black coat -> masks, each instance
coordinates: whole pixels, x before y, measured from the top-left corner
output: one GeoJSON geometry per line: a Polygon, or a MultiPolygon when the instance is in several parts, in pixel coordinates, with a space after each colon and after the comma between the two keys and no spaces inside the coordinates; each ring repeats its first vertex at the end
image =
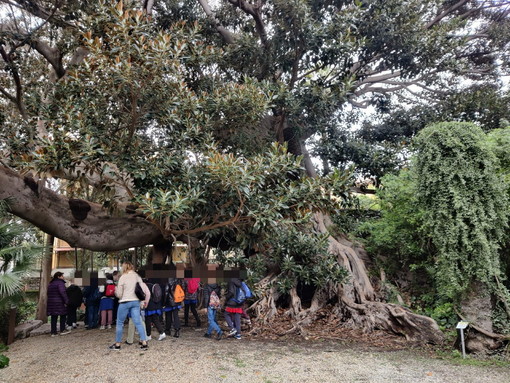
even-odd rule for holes
{"type": "Polygon", "coordinates": [[[241,280],[238,278],[232,278],[229,282],[228,284],[226,296],[226,305],[227,307],[236,308],[240,308],[244,305],[235,301],[234,300],[234,299],[236,295],[237,288],[241,288],[241,280]]]}
{"type": "Polygon", "coordinates": [[[81,288],[76,285],[73,284],[68,287],[66,291],[69,298],[69,304],[75,307],[79,307],[83,302],[83,296],[81,288]]]}
{"type": "Polygon", "coordinates": [[[163,305],[164,298],[164,294],[162,294],[163,296],[159,302],[156,302],[152,299],[154,298],[153,293],[153,289],[154,283],[146,283],[146,284],[149,289],[151,293],[151,297],[148,303],[146,310],[149,311],[161,310],[163,305]]]}
{"type": "Polygon", "coordinates": [[[164,296],[164,306],[167,307],[173,307],[178,306],[183,302],[176,303],[174,300],[174,292],[177,284],[181,285],[182,288],[182,283],[179,279],[173,278],[169,278],[169,282],[168,283],[165,287],[164,296]]]}
{"type": "Polygon", "coordinates": [[[203,300],[203,307],[207,307],[209,306],[210,296],[214,290],[219,298],[222,296],[220,294],[221,290],[220,286],[218,284],[214,283],[215,284],[207,284],[204,289],[203,300]]]}

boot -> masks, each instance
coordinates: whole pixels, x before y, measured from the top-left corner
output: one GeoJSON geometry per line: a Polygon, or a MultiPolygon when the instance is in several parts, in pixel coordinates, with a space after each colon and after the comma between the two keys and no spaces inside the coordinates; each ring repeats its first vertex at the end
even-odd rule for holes
{"type": "Polygon", "coordinates": [[[179,334],[180,329],[176,329],[174,333],[173,337],[178,338],[179,338],[180,335],[179,334]]]}

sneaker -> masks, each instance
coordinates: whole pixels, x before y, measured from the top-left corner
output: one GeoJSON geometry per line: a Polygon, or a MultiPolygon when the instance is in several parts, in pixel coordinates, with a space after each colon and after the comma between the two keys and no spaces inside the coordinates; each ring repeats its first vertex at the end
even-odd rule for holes
{"type": "Polygon", "coordinates": [[[66,335],[71,333],[71,331],[67,330],[60,332],[60,335],[66,335]]]}
{"type": "Polygon", "coordinates": [[[118,351],[120,351],[121,347],[120,344],[118,347],[115,343],[108,347],[109,350],[118,351]]]}
{"type": "Polygon", "coordinates": [[[56,337],[59,335],[57,334],[51,334],[51,337],[56,337]]]}
{"type": "Polygon", "coordinates": [[[211,334],[206,333],[202,336],[206,338],[211,338],[211,334]]]}
{"type": "Polygon", "coordinates": [[[113,327],[111,325],[107,325],[107,329],[111,329],[113,327]]]}
{"type": "Polygon", "coordinates": [[[227,335],[228,337],[235,336],[237,334],[237,330],[236,329],[232,329],[227,335]]]}
{"type": "Polygon", "coordinates": [[[72,325],[73,329],[76,329],[78,327],[77,323],[73,323],[72,325]]]}
{"type": "Polygon", "coordinates": [[[105,326],[100,326],[100,330],[104,330],[105,328],[105,326]]]}
{"type": "Polygon", "coordinates": [[[166,338],[166,334],[165,333],[161,333],[158,339],[158,341],[161,341],[165,339],[166,338]]]}
{"type": "Polygon", "coordinates": [[[172,335],[176,338],[179,338],[180,336],[179,332],[181,331],[179,330],[175,330],[174,335],[172,335]]]}
{"type": "Polygon", "coordinates": [[[218,341],[222,339],[223,337],[223,332],[219,332],[218,334],[217,332],[216,339],[217,341],[218,339],[218,341]]]}
{"type": "Polygon", "coordinates": [[[127,345],[131,345],[134,343],[131,343],[126,340],[124,343],[127,345]]]}
{"type": "Polygon", "coordinates": [[[143,343],[140,347],[141,350],[144,351],[148,350],[148,346],[147,344],[143,345],[143,343]]]}
{"type": "Polygon", "coordinates": [[[240,334],[236,334],[234,337],[235,339],[240,340],[241,339],[241,335],[240,334]]]}
{"type": "Polygon", "coordinates": [[[148,335],[146,341],[148,341],[152,340],[152,339],[151,335],[148,335]]]}
{"type": "Polygon", "coordinates": [[[66,328],[66,330],[70,331],[70,329],[71,331],[73,327],[69,325],[67,325],[66,328]]]}

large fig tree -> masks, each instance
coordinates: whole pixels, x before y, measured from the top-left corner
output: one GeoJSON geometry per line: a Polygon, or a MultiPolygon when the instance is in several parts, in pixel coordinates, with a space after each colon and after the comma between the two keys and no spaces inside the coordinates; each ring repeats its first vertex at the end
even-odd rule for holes
{"type": "Polygon", "coordinates": [[[508,7],[501,2],[473,1],[235,1],[82,2],[20,1],[2,1],[8,15],[2,24],[0,50],[7,76],[0,78],[3,162],[0,171],[0,199],[10,198],[11,211],[75,246],[98,250],[110,250],[183,238],[196,250],[207,244],[241,249],[254,258],[267,255],[266,276],[260,284],[266,288],[254,308],[268,321],[277,313],[276,304],[285,293],[289,297],[291,317],[297,320],[292,330],[300,331],[328,301],[335,302],[333,311],[344,323],[367,330],[384,329],[415,339],[437,341],[441,337],[434,322],[394,305],[379,302],[361,259],[362,251],[344,239],[329,236],[329,213],[348,199],[345,174],[334,172],[326,178],[318,178],[306,149],[306,140],[335,126],[345,106],[362,107],[383,103],[388,95],[407,90],[412,95],[420,89],[435,98],[439,86],[452,86],[466,75],[474,81],[497,74],[496,66],[506,59],[498,55],[507,46],[508,7]],[[316,285],[311,307],[303,307],[297,288],[299,282],[316,285]],[[66,179],[67,194],[45,188],[46,178],[66,179]],[[275,239],[282,232],[297,245],[282,253],[275,239]],[[318,240],[300,236],[299,232],[321,234],[318,240]],[[339,264],[350,276],[342,284],[339,264]],[[310,257],[311,247],[318,256],[310,257]]]}

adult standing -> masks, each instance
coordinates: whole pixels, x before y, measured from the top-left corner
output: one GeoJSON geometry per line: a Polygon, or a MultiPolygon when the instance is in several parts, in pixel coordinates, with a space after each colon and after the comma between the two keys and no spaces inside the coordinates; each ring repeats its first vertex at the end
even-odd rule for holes
{"type": "Polygon", "coordinates": [[[60,318],[60,335],[64,335],[70,333],[70,331],[66,330],[66,325],[67,307],[69,300],[66,292],[64,276],[62,272],[56,272],[54,275],[52,280],[49,284],[47,292],[47,315],[51,317],[51,337],[57,336],[57,322],[59,316],[60,318]]]}
{"type": "Polygon", "coordinates": [[[137,330],[140,335],[142,343],[140,347],[143,351],[148,349],[146,332],[141,319],[140,308],[140,301],[135,292],[137,282],[141,285],[144,284],[140,276],[135,272],[133,264],[127,261],[122,264],[122,273],[115,291],[116,296],[119,298],[119,305],[117,314],[115,343],[108,347],[110,348],[108,349],[118,351],[122,347],[120,346],[122,339],[124,322],[129,314],[135,325],[137,330]]]}

